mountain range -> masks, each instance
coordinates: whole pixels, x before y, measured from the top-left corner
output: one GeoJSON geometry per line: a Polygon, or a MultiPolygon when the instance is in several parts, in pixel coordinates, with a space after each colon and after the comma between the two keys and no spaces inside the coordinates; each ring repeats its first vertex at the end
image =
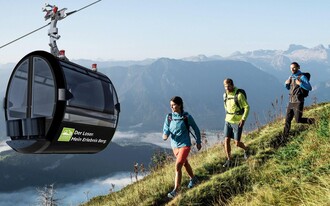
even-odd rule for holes
{"type": "MultiPolygon", "coordinates": [[[[295,61],[299,62],[302,71],[312,73],[311,82],[313,89],[306,101],[307,106],[314,102],[323,102],[329,100],[330,96],[330,48],[325,48],[322,44],[312,48],[291,44],[287,51],[273,50],[258,50],[245,53],[237,52],[226,58],[216,55],[208,57],[203,55],[181,59],[174,59],[164,58],[158,59],[149,65],[132,65],[128,67],[121,67],[101,68],[100,70],[108,75],[116,85],[121,103],[123,108],[130,108],[127,110],[123,110],[121,126],[125,129],[134,128],[154,129],[161,128],[163,119],[158,117],[169,111],[168,102],[173,95],[181,95],[184,99],[187,111],[192,113],[201,127],[207,129],[221,129],[224,114],[222,100],[223,87],[222,82],[225,77],[233,78],[237,86],[246,89],[251,107],[251,113],[257,115],[259,119],[266,119],[264,114],[271,108],[271,103],[283,95],[285,102],[288,92],[283,87],[283,83],[291,74],[289,67],[291,62],[295,61]]],[[[250,122],[256,120],[250,115],[250,122]]],[[[285,110],[285,105],[279,105],[285,110]]]]}
{"type": "Polygon", "coordinates": [[[156,130],[161,131],[165,119],[165,115],[170,112],[169,102],[172,96],[181,96],[184,101],[184,109],[192,115],[201,129],[218,129],[222,128],[224,120],[223,95],[224,91],[223,84],[223,80],[229,77],[233,79],[237,87],[244,88],[248,94],[248,98],[251,106],[251,113],[261,114],[270,108],[271,102],[282,95],[284,91],[279,81],[273,76],[255,67],[249,63],[241,61],[224,60],[195,62],[163,58],[161,58],[149,65],[143,66],[139,65],[127,67],[112,67],[108,69],[99,69],[104,73],[110,77],[117,89],[122,110],[119,124],[121,129],[126,130],[132,129],[141,130],[156,130]]]}
{"type": "Polygon", "coordinates": [[[289,70],[290,63],[294,61],[300,63],[302,71],[307,71],[311,73],[313,77],[310,81],[316,83],[324,81],[329,81],[329,77],[330,71],[329,67],[330,65],[330,47],[326,48],[322,45],[317,46],[312,48],[307,48],[303,46],[299,45],[290,45],[288,50],[284,51],[272,50],[258,50],[250,52],[245,53],[241,53],[237,52],[229,57],[231,59],[241,60],[249,62],[253,64],[262,70],[273,74],[280,79],[287,79],[290,73],[290,68],[289,70]]]}
{"type": "MultiPolygon", "coordinates": [[[[278,100],[281,111],[285,111],[287,92],[284,88],[283,83],[290,74],[289,66],[292,61],[296,61],[300,63],[302,70],[310,72],[313,89],[307,101],[309,105],[314,101],[330,101],[330,49],[321,45],[310,49],[299,45],[291,45],[287,51],[269,50],[260,50],[243,53],[237,52],[226,58],[216,55],[209,57],[202,55],[180,59],[161,58],[157,59],[151,59],[141,62],[134,61],[120,62],[98,62],[87,60],[75,60],[74,62],[89,67],[91,63],[97,63],[100,71],[108,76],[113,82],[117,91],[121,105],[121,110],[118,129],[122,131],[133,130],[137,132],[161,131],[166,114],[170,112],[169,102],[170,98],[177,95],[183,97],[185,110],[191,114],[201,129],[222,131],[225,113],[223,106],[223,80],[228,77],[233,79],[236,86],[246,90],[251,109],[247,124],[245,129],[253,129],[256,121],[266,122],[270,113],[275,112],[272,103],[278,100]]],[[[29,185],[44,184],[45,181],[52,182],[67,183],[81,181],[95,177],[103,176],[115,171],[131,170],[134,161],[150,162],[150,157],[155,148],[149,145],[134,145],[122,147],[112,142],[104,151],[94,155],[24,155],[9,151],[0,153],[0,171],[1,177],[0,191],[13,190],[29,185]]],[[[5,94],[6,86],[14,64],[0,66],[0,96],[1,102],[5,94]]],[[[5,132],[4,111],[0,109],[0,140],[5,140],[5,132]]]]}
{"type": "MultiPolygon", "coordinates": [[[[311,48],[292,44],[286,51],[276,50],[257,50],[244,53],[236,52],[225,58],[218,55],[210,56],[201,55],[179,59],[162,58],[158,59],[148,59],[141,61],[103,61],[97,62],[89,60],[72,60],[77,63],[88,67],[93,63],[97,63],[100,71],[109,76],[116,88],[122,108],[120,116],[119,129],[123,130],[156,131],[161,131],[165,115],[170,112],[169,101],[172,96],[178,95],[183,97],[186,110],[191,113],[200,127],[206,129],[222,129],[224,114],[222,95],[224,91],[222,83],[225,78],[229,77],[233,79],[236,86],[246,89],[251,107],[250,123],[255,121],[253,116],[258,115],[261,120],[266,119],[264,114],[271,108],[271,103],[282,96],[286,99],[288,93],[283,87],[283,83],[290,75],[289,64],[296,60],[301,66],[301,70],[312,73],[311,82],[313,89],[306,103],[310,104],[314,101],[320,102],[328,100],[330,96],[330,49],[321,45],[311,48]]],[[[0,65],[0,93],[3,97],[6,86],[13,64],[0,65]]],[[[0,123],[0,130],[4,131],[4,124],[0,123]]],[[[4,112],[0,111],[1,118],[4,112]]],[[[285,104],[280,106],[284,108],[285,104]]]]}

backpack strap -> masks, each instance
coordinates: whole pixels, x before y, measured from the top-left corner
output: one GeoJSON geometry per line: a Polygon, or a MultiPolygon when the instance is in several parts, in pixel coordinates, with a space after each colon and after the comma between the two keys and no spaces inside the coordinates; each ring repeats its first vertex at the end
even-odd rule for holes
{"type": "MultiPolygon", "coordinates": [[[[190,132],[190,134],[192,134],[195,139],[197,139],[195,135],[190,131],[190,126],[188,120],[188,115],[182,115],[182,120],[183,120],[187,130],[188,130],[188,136],[190,132]]],[[[167,117],[168,121],[168,124],[170,124],[172,120],[172,113],[169,113],[167,117]]]]}
{"type": "MultiPolygon", "coordinates": [[[[226,104],[227,102],[227,100],[236,99],[231,97],[229,98],[228,99],[228,94],[225,92],[223,96],[224,100],[224,103],[227,108],[226,104]]],[[[235,103],[236,103],[236,102],[235,101],[235,103]]]]}
{"type": "Polygon", "coordinates": [[[302,72],[297,78],[300,82],[301,77],[304,76],[305,76],[308,81],[310,81],[310,75],[311,77],[310,73],[306,72],[302,72]]]}
{"type": "MultiPolygon", "coordinates": [[[[187,129],[189,129],[189,126],[188,119],[187,115],[182,115],[182,119],[184,122],[187,129]]],[[[167,117],[168,121],[168,124],[170,124],[172,120],[172,113],[169,113],[167,117]]]]}
{"type": "Polygon", "coordinates": [[[237,89],[236,94],[235,92],[234,100],[236,105],[239,109],[240,112],[242,109],[239,103],[238,98],[238,94],[241,93],[241,89],[237,89]]]}
{"type": "Polygon", "coordinates": [[[181,116],[183,117],[184,125],[185,123],[186,128],[189,128],[188,117],[185,115],[181,116]]]}
{"type": "Polygon", "coordinates": [[[183,120],[188,131],[188,135],[191,134],[194,138],[197,142],[197,139],[195,135],[190,131],[190,126],[188,120],[188,115],[183,115],[183,120]]]}
{"type": "Polygon", "coordinates": [[[228,96],[226,92],[225,92],[223,96],[224,96],[224,103],[226,108],[227,108],[226,103],[228,99],[234,99],[234,101],[236,105],[239,109],[239,110],[233,113],[229,113],[226,109],[226,113],[228,114],[232,114],[241,115],[244,113],[244,108],[241,107],[238,100],[238,94],[243,92],[241,92],[241,89],[237,89],[235,94],[233,98],[228,98],[228,96]]]}
{"type": "Polygon", "coordinates": [[[241,106],[239,103],[238,99],[238,95],[240,92],[243,96],[244,95],[242,89],[237,89],[236,93],[234,98],[236,106],[238,107],[240,112],[242,112],[242,109],[243,111],[242,115],[244,112],[244,111],[241,106]]]}
{"type": "Polygon", "coordinates": [[[168,121],[168,124],[170,124],[172,120],[172,113],[169,113],[167,117],[168,121]]]}
{"type": "MultiPolygon", "coordinates": [[[[304,74],[300,74],[297,78],[297,80],[301,81],[301,77],[305,75],[304,74]]],[[[306,78],[307,78],[307,77],[306,76],[306,78]]]]}
{"type": "Polygon", "coordinates": [[[225,92],[223,95],[224,103],[226,104],[228,97],[227,93],[225,92]]]}

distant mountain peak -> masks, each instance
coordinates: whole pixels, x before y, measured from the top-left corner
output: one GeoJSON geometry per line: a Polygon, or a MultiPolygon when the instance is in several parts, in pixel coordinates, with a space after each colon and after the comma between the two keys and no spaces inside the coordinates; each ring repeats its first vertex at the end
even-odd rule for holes
{"type": "Polygon", "coordinates": [[[322,44],[316,46],[312,48],[308,48],[304,46],[295,44],[290,44],[288,50],[284,51],[280,50],[266,50],[262,49],[250,51],[243,53],[237,52],[228,57],[228,59],[240,60],[247,61],[251,61],[258,65],[261,61],[263,65],[267,62],[272,62],[272,66],[276,67],[276,70],[281,70],[284,64],[282,63],[286,64],[291,61],[306,62],[316,61],[317,62],[326,62],[326,63],[330,62],[330,44],[329,48],[325,48],[322,44]]]}
{"type": "Polygon", "coordinates": [[[288,50],[284,52],[286,53],[290,53],[293,52],[297,50],[305,49],[309,49],[308,48],[301,45],[294,44],[290,44],[288,50]]]}
{"type": "Polygon", "coordinates": [[[327,61],[329,57],[328,56],[328,52],[326,48],[322,45],[321,44],[317,46],[312,48],[303,48],[295,50],[288,54],[286,55],[295,61],[307,62],[308,61],[327,61]]]}
{"type": "Polygon", "coordinates": [[[321,44],[317,46],[311,49],[315,50],[326,50],[326,48],[321,44]]]}
{"type": "Polygon", "coordinates": [[[196,56],[192,56],[183,58],[181,59],[185,61],[200,62],[207,61],[222,60],[224,58],[218,55],[214,55],[210,56],[209,57],[203,54],[200,54],[196,56]]]}

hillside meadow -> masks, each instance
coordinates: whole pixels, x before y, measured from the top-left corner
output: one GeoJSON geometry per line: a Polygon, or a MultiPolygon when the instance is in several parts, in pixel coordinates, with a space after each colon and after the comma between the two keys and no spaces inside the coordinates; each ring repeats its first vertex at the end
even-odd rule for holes
{"type": "Polygon", "coordinates": [[[95,197],[81,205],[86,206],[96,206],[111,205],[118,206],[139,205],[143,206],[156,205],[212,205],[216,206],[229,205],[234,206],[243,205],[247,206],[266,205],[276,205],[280,206],[297,205],[315,206],[330,205],[330,124],[330,103],[324,103],[305,108],[304,116],[316,118],[315,125],[308,125],[293,123],[289,138],[285,138],[281,135],[284,123],[284,118],[280,117],[268,124],[243,135],[243,141],[249,146],[251,155],[248,160],[243,160],[243,152],[232,144],[232,155],[235,163],[234,167],[226,168],[221,167],[226,158],[222,142],[212,146],[204,146],[202,151],[193,153],[190,157],[190,162],[200,183],[191,189],[187,189],[188,178],[184,170],[182,189],[176,199],[167,199],[167,193],[173,188],[174,170],[174,160],[167,161],[164,165],[152,170],[143,178],[117,192],[110,191],[108,195],[95,197]]]}

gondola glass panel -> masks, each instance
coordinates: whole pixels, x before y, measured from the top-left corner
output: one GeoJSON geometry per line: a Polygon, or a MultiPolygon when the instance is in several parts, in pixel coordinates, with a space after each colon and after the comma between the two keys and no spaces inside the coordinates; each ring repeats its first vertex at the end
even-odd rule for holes
{"type": "Polygon", "coordinates": [[[32,113],[31,117],[35,118],[36,117],[51,117],[53,116],[55,101],[55,92],[53,75],[48,64],[45,60],[35,56],[33,63],[33,70],[34,74],[33,74],[32,97],[32,113]]]}
{"type": "Polygon", "coordinates": [[[118,103],[116,94],[114,93],[109,81],[98,76],[97,77],[92,75],[94,73],[88,73],[84,70],[80,70],[77,68],[72,68],[68,65],[62,62],[62,66],[67,84],[68,91],[72,94],[72,98],[67,101],[66,113],[65,118],[67,121],[93,125],[104,126],[116,128],[117,118],[115,108],[115,102],[118,103]],[[78,71],[81,75],[76,75],[78,71]],[[85,93],[88,91],[92,91],[94,92],[85,93]]]}
{"type": "Polygon", "coordinates": [[[13,120],[18,119],[27,118],[27,112],[28,108],[27,103],[28,78],[28,74],[29,60],[26,60],[20,64],[17,69],[13,77],[8,89],[9,89],[9,94],[7,98],[7,114],[8,120],[13,120]]]}

